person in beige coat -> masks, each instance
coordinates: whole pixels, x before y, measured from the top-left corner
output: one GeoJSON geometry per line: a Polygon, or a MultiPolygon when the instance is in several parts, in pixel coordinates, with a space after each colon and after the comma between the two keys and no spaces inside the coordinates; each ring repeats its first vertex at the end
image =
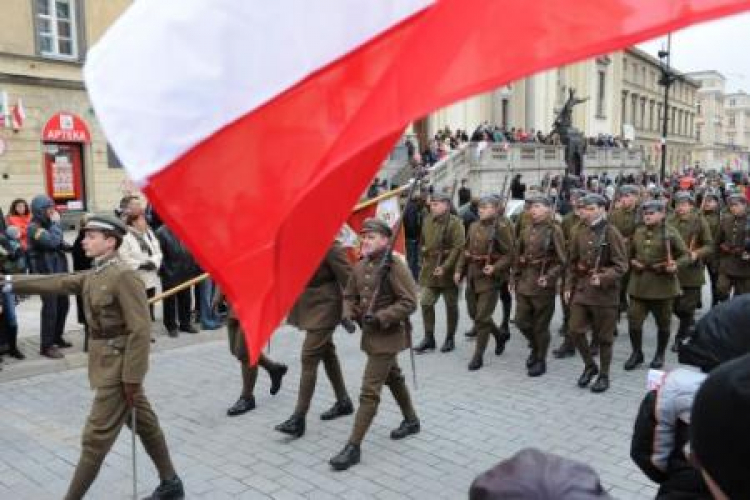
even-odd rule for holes
{"type": "MultiPolygon", "coordinates": [[[[123,262],[137,273],[144,285],[148,299],[154,296],[160,283],[158,273],[163,257],[159,242],[153,231],[149,228],[145,218],[145,214],[142,208],[135,207],[131,209],[125,218],[128,228],[128,232],[125,236],[120,251],[120,255],[123,262]]],[[[149,308],[152,322],[154,319],[154,308],[151,304],[149,308]]]]}

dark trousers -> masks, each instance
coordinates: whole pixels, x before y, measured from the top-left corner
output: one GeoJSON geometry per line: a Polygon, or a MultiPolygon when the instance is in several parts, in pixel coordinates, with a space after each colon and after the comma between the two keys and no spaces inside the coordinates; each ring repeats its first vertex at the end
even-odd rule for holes
{"type": "MultiPolygon", "coordinates": [[[[163,304],[163,322],[166,329],[172,330],[178,327],[186,328],[191,325],[190,317],[191,311],[191,294],[190,289],[185,289],[178,293],[164,299],[163,304]]],[[[164,285],[164,289],[170,288],[164,285]]]]}
{"type": "MultiPolygon", "coordinates": [[[[150,299],[156,296],[156,288],[149,288],[147,289],[146,290],[147,298],[150,299]]],[[[155,311],[154,304],[149,303],[149,307],[150,317],[152,322],[155,321],[155,311]]]]}
{"type": "Polygon", "coordinates": [[[419,240],[413,239],[406,239],[406,252],[407,262],[410,270],[415,281],[418,281],[419,277],[420,268],[419,261],[419,240]]]}
{"type": "Polygon", "coordinates": [[[49,295],[45,294],[41,296],[42,305],[41,312],[41,334],[40,349],[44,350],[49,348],[62,339],[69,306],[69,297],[66,295],[49,295]]]}

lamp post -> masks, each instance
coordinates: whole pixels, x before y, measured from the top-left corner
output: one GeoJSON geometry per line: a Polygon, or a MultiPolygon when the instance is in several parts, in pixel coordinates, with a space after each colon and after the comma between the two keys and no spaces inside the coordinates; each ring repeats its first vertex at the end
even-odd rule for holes
{"type": "Polygon", "coordinates": [[[671,32],[667,37],[667,43],[666,48],[659,51],[658,56],[661,62],[661,76],[659,84],[664,86],[664,95],[662,124],[661,153],[660,183],[663,183],[666,176],[666,165],[667,143],[669,116],[669,89],[676,79],[676,75],[672,71],[670,67],[671,39],[671,32]]]}

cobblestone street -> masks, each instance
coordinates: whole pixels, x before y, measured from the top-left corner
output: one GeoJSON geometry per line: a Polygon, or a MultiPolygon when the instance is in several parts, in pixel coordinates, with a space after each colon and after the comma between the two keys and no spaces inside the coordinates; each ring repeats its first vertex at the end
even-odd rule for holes
{"type": "MultiPolygon", "coordinates": [[[[503,357],[487,354],[482,371],[469,373],[466,367],[474,345],[462,336],[469,324],[464,314],[461,321],[457,351],[448,355],[436,353],[417,357],[419,389],[412,392],[422,424],[421,434],[396,443],[387,436],[401,418],[387,389],[383,394],[381,409],[362,447],[362,463],[343,474],[331,471],[326,461],[344,445],[352,424],[352,416],[325,423],[317,415],[330,406],[334,397],[321,368],[305,437],[291,442],[272,428],[291,413],[296,399],[302,334],[288,327],[282,328],[274,337],[270,354],[291,367],[281,392],[276,398],[268,395],[268,379],[262,371],[256,392],[258,409],[241,417],[228,418],[224,411],[238,396],[240,386],[239,367],[228,351],[223,330],[175,339],[159,338],[146,385],[148,394],[162,422],[178,471],[187,486],[188,498],[222,499],[226,498],[325,499],[466,498],[470,482],[479,473],[524,447],[532,446],[592,464],[613,496],[620,499],[652,498],[656,490],[628,458],[633,418],[644,392],[646,369],[626,374],[620,366],[630,351],[625,334],[617,338],[610,391],[600,396],[574,386],[583,366],[579,359],[550,360],[546,377],[531,379],[524,374],[525,344],[516,329],[503,357]]],[[[84,369],[44,360],[32,360],[20,363],[5,362],[0,385],[0,419],[4,423],[0,438],[0,499],[61,499],[78,458],[80,433],[92,399],[84,369]],[[17,377],[26,362],[45,374],[17,377]]],[[[96,499],[128,498],[132,489],[130,434],[124,429],[88,497],[96,499]]],[[[356,398],[365,357],[358,349],[358,338],[341,331],[335,334],[350,393],[356,398]]],[[[146,453],[138,446],[139,488],[141,495],[149,494],[158,481],[146,453]]],[[[22,305],[21,315],[29,353],[36,321],[33,302],[22,305]]],[[[412,387],[408,355],[403,353],[400,360],[412,387]]],[[[648,336],[645,355],[653,354],[654,339],[648,336]]],[[[421,324],[415,314],[417,337],[421,337],[421,324]]],[[[675,356],[670,352],[667,366],[675,366],[675,356]]],[[[553,324],[555,333],[559,325],[559,313],[553,324]]],[[[68,358],[84,360],[81,353],[68,358]]]]}

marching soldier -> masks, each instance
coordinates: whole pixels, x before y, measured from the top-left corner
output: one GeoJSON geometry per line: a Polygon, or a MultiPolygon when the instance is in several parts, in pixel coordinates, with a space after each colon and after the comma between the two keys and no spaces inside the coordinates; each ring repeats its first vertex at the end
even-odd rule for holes
{"type": "Polygon", "coordinates": [[[419,282],[421,286],[421,307],[425,333],[425,338],[415,350],[419,354],[436,349],[435,334],[435,305],[442,294],[446,306],[447,326],[447,333],[445,341],[441,348],[441,352],[451,352],[455,347],[454,340],[459,318],[458,299],[458,288],[453,278],[458,257],[463,250],[465,239],[463,225],[459,217],[450,213],[451,203],[450,196],[445,194],[434,194],[430,202],[430,215],[423,221],[421,243],[421,251],[422,259],[419,282]]]}
{"type": "Polygon", "coordinates": [[[182,482],[175,472],[163,433],[143,389],[143,382],[147,372],[150,347],[151,323],[145,289],[137,274],[119,259],[117,253],[128,228],[116,218],[104,216],[94,216],[85,224],[83,246],[87,256],[94,259],[92,270],[84,273],[70,274],[5,276],[6,286],[21,294],[81,295],[89,331],[88,374],[91,387],[95,390],[95,396],[82,438],[82,453],[65,498],[71,500],[83,498],[96,477],[104,460],[124,425],[131,426],[135,417],[136,431],[158,471],[161,482],[150,499],[181,499],[185,497],[182,482]]]}
{"type": "Polygon", "coordinates": [[[721,253],[715,245],[718,236],[721,220],[721,208],[720,195],[718,191],[708,189],[704,194],[704,200],[702,201],[703,211],[703,217],[707,221],[711,234],[711,240],[714,245],[714,250],[705,260],[710,280],[712,300],[712,308],[719,303],[717,289],[720,254],[721,253]]]}
{"type": "MultiPolygon", "coordinates": [[[[561,225],[567,249],[581,225],[584,224],[581,213],[583,207],[581,201],[586,194],[585,190],[573,189],[570,193],[570,198],[572,210],[563,217],[561,225]]],[[[563,316],[563,324],[559,332],[564,336],[562,344],[558,348],[553,350],[553,357],[560,359],[575,355],[575,345],[569,333],[569,328],[570,306],[566,300],[562,300],[563,316]]],[[[565,290],[565,283],[563,283],[562,290],[565,290]]]]}
{"type": "Polygon", "coordinates": [[[750,292],[750,232],[748,228],[747,200],[743,194],[733,194],[728,197],[729,213],[722,218],[716,244],[720,252],[719,276],[717,286],[718,297],[720,301],[729,299],[731,291],[738,295],[750,292]]]}
{"type": "Polygon", "coordinates": [[[635,230],[629,249],[630,264],[632,275],[629,282],[628,294],[631,298],[628,313],[629,331],[632,349],[632,353],[624,365],[625,370],[632,371],[644,362],[642,347],[643,324],[649,312],[654,315],[657,327],[657,350],[650,366],[655,369],[663,368],[665,352],[669,341],[673,300],[680,294],[680,287],[677,275],[678,267],[683,267],[691,261],[685,244],[677,230],[666,224],[665,217],[666,206],[661,200],[652,200],[643,204],[642,208],[644,223],[635,230]]]}
{"type": "MultiPolygon", "coordinates": [[[[242,380],[242,390],[239,398],[227,411],[227,415],[232,417],[241,415],[257,408],[254,396],[254,391],[257,380],[258,366],[264,368],[271,379],[270,394],[275,396],[281,388],[282,380],[288,369],[286,365],[275,362],[261,352],[256,365],[251,365],[247,349],[245,334],[239,320],[230,304],[227,321],[228,340],[230,352],[240,363],[242,380]]],[[[220,292],[215,295],[214,306],[218,305],[224,299],[223,294],[220,292]]]]}
{"type": "Polygon", "coordinates": [[[586,388],[594,377],[599,376],[590,389],[598,394],[609,389],[609,371],[612,358],[614,333],[617,321],[621,279],[629,266],[625,243],[618,230],[606,220],[605,198],[596,194],[589,194],[581,200],[582,207],[581,214],[584,222],[575,233],[569,247],[569,258],[565,291],[565,302],[570,303],[570,333],[585,364],[584,370],[578,381],[579,387],[586,388]],[[600,366],[596,365],[586,338],[586,331],[590,326],[593,336],[598,342],[600,357],[600,366]]]}
{"type": "Polygon", "coordinates": [[[391,438],[397,440],[420,432],[420,423],[415,411],[402,373],[397,361],[398,353],[407,348],[410,341],[408,319],[417,308],[417,293],[416,286],[406,265],[397,258],[393,259],[391,270],[381,286],[379,265],[392,237],[392,229],[379,219],[368,219],[362,224],[362,251],[364,258],[355,265],[344,293],[344,317],[359,323],[362,328],[361,349],[368,355],[363,378],[359,406],[350,438],[342,451],[329,461],[334,470],[344,470],[360,462],[360,445],[378,409],[383,384],[388,386],[401,411],[404,418],[399,427],[391,432],[391,438]],[[376,294],[377,303],[370,304],[376,294]]]}
{"type": "Polygon", "coordinates": [[[674,195],[675,207],[675,212],[668,222],[677,229],[688,248],[690,264],[678,269],[678,277],[682,292],[674,301],[674,313],[680,321],[672,351],[677,352],[677,344],[688,335],[688,330],[693,324],[695,311],[700,303],[702,288],[705,282],[705,271],[704,262],[713,252],[713,243],[709,226],[699,211],[695,210],[695,203],[692,193],[688,191],[679,191],[674,195]]]}
{"type": "Polygon", "coordinates": [[[321,415],[321,420],[330,420],[353,413],[354,409],[348,394],[333,339],[334,329],[342,321],[343,303],[343,290],[346,286],[350,275],[351,269],[344,247],[334,241],[321,263],[292,309],[287,320],[289,324],[306,331],[302,347],[300,385],[296,407],[291,417],[274,428],[278,431],[296,437],[301,437],[305,431],[305,418],[310,406],[316,383],[318,365],[322,361],[327,375],[335,393],[336,401],[332,407],[321,415]]]}
{"type": "MultiPolygon", "coordinates": [[[[631,240],[639,223],[638,204],[640,193],[640,189],[638,185],[622,185],[619,189],[618,207],[613,209],[609,217],[609,223],[613,225],[619,232],[625,241],[628,254],[631,240]]],[[[622,278],[622,285],[620,289],[619,314],[628,311],[628,301],[627,292],[631,269],[628,269],[622,278]]]]}
{"type": "Polygon", "coordinates": [[[516,325],[529,342],[531,351],[526,363],[529,376],[536,377],[546,373],[546,358],[550,340],[549,326],[554,312],[558,280],[561,274],[565,260],[564,238],[561,229],[553,220],[554,215],[551,211],[551,202],[547,196],[536,195],[527,199],[530,205],[531,224],[522,231],[518,247],[514,271],[516,298],[516,325]]]}
{"type": "Polygon", "coordinates": [[[479,201],[479,220],[473,223],[470,227],[465,251],[460,257],[456,267],[455,282],[459,284],[463,276],[467,276],[466,299],[470,317],[474,319],[474,329],[477,333],[475,352],[468,368],[472,371],[480,369],[483,364],[483,356],[491,334],[495,337],[496,343],[495,355],[499,355],[503,353],[509,334],[503,334],[494,322],[492,316],[497,303],[500,288],[507,279],[513,260],[513,251],[514,245],[512,228],[509,222],[499,214],[500,197],[486,196],[479,201]]]}

